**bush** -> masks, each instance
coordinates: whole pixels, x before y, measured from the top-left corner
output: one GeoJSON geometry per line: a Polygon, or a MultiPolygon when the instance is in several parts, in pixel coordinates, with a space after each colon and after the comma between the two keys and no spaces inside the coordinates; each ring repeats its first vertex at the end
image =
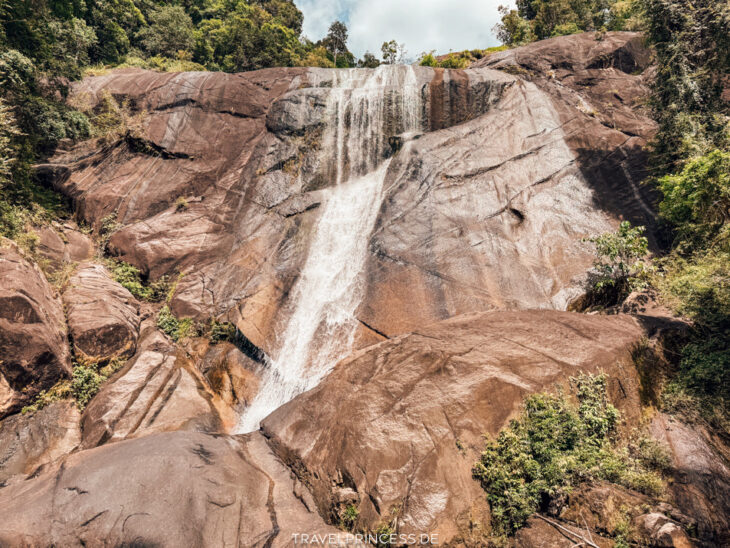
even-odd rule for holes
{"type": "Polygon", "coordinates": [[[617,232],[610,232],[583,240],[592,243],[595,247],[596,259],[593,265],[593,270],[589,274],[589,293],[586,298],[587,304],[607,306],[622,302],[630,292],[644,287],[648,284],[649,274],[654,271],[651,264],[642,260],[648,253],[648,239],[643,235],[645,230],[644,226],[632,227],[628,221],[622,221],[617,232]]]}
{"type": "Polygon", "coordinates": [[[495,531],[504,534],[511,534],[525,523],[528,517],[551,499],[558,498],[582,482],[594,480],[607,480],[654,496],[659,494],[663,485],[660,475],[647,467],[647,462],[631,455],[627,449],[618,447],[615,438],[620,413],[608,400],[606,393],[606,375],[580,375],[570,380],[577,399],[577,406],[563,395],[536,394],[526,398],[521,415],[499,434],[496,440],[489,441],[480,459],[473,468],[474,477],[480,481],[490,504],[495,531]]]}
{"type": "Polygon", "coordinates": [[[352,531],[357,523],[359,516],[359,511],[357,507],[353,504],[349,504],[342,512],[340,518],[340,527],[346,530],[352,531]]]}
{"type": "Polygon", "coordinates": [[[94,366],[76,365],[73,369],[71,385],[71,392],[76,400],[80,410],[83,410],[89,402],[99,390],[106,378],[102,375],[98,373],[94,366]]]}
{"type": "Polygon", "coordinates": [[[188,338],[202,335],[203,329],[191,318],[183,318],[179,319],[174,316],[166,304],[160,310],[158,314],[157,326],[175,342],[188,338]]]}
{"type": "Polygon", "coordinates": [[[713,243],[718,243],[726,248],[730,238],[730,172],[730,152],[715,150],[706,155],[689,161],[679,174],[663,176],[658,181],[658,185],[663,194],[663,199],[660,205],[660,211],[663,217],[677,227],[680,249],[712,246],[713,243]]]}

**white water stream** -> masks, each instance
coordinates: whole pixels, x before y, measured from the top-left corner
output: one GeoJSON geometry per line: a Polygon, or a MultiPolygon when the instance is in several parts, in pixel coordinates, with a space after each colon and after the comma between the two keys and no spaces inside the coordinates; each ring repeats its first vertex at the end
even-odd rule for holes
{"type": "Polygon", "coordinates": [[[382,201],[383,185],[391,160],[384,157],[391,132],[405,133],[421,129],[421,99],[414,70],[409,66],[383,66],[375,70],[353,69],[335,71],[333,85],[329,98],[323,150],[334,167],[335,180],[320,208],[321,212],[309,244],[309,253],[285,310],[290,311],[276,357],[262,370],[262,381],[256,397],[242,415],[237,431],[243,433],[258,429],[261,420],[297,395],[316,386],[338,361],[348,355],[352,347],[358,324],[355,313],[364,295],[363,271],[369,242],[382,201]]]}

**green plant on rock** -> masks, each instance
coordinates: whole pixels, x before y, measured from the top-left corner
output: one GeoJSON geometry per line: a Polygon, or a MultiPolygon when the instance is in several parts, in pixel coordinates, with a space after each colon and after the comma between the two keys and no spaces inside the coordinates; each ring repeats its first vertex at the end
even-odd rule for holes
{"type": "Polygon", "coordinates": [[[235,325],[229,322],[221,322],[213,318],[210,323],[209,336],[210,341],[214,344],[221,342],[231,342],[235,340],[237,329],[235,325]]]}
{"type": "Polygon", "coordinates": [[[80,410],[83,410],[99,390],[101,386],[106,379],[106,377],[99,373],[94,365],[79,365],[74,366],[71,383],[71,392],[76,400],[80,410]]]}
{"type": "Polygon", "coordinates": [[[488,441],[484,451],[473,469],[474,477],[480,481],[489,501],[496,534],[512,534],[547,500],[559,497],[581,483],[594,480],[607,480],[656,496],[663,487],[661,476],[657,472],[650,470],[625,448],[618,447],[615,437],[620,412],[608,401],[606,389],[606,375],[581,375],[570,380],[578,404],[572,402],[564,395],[536,394],[526,398],[521,415],[499,434],[496,439],[488,441]]]}
{"type": "Polygon", "coordinates": [[[344,530],[352,531],[357,523],[359,516],[359,510],[356,505],[352,504],[348,504],[345,508],[341,513],[340,518],[340,525],[344,530]]]}
{"type": "Polygon", "coordinates": [[[192,318],[176,318],[167,305],[164,305],[158,313],[157,326],[174,341],[177,342],[187,338],[200,336],[203,330],[200,327],[192,318]]]}
{"type": "Polygon", "coordinates": [[[617,232],[609,232],[585,239],[595,246],[596,259],[593,265],[593,270],[589,275],[590,292],[588,300],[593,304],[610,305],[622,301],[632,291],[646,287],[650,273],[654,271],[651,263],[644,260],[648,252],[648,240],[644,235],[645,227],[641,226],[634,227],[627,221],[622,221],[617,232]]]}

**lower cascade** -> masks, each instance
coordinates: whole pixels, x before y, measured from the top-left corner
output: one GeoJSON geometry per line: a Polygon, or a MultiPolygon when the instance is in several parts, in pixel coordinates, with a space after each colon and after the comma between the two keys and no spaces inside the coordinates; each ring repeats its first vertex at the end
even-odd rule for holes
{"type": "Polygon", "coordinates": [[[280,406],[317,385],[336,363],[350,352],[358,325],[355,314],[363,296],[362,272],[365,264],[368,244],[382,201],[384,183],[390,164],[387,129],[396,134],[420,130],[422,105],[415,72],[411,66],[384,66],[374,71],[357,69],[339,71],[335,76],[328,102],[324,149],[328,155],[325,160],[334,167],[335,183],[327,192],[310,242],[308,255],[285,310],[289,312],[277,356],[266,365],[258,394],[240,417],[237,433],[255,431],[263,419],[280,406]]]}

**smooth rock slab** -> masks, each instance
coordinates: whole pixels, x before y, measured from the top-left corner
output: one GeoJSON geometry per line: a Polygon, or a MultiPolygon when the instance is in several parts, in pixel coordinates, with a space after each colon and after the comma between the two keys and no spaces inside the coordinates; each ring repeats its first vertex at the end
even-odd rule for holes
{"type": "Polygon", "coordinates": [[[0,545],[33,547],[60,546],[129,546],[272,547],[291,546],[294,533],[342,534],[324,523],[314,509],[309,496],[275,457],[258,434],[247,437],[214,436],[191,432],[174,432],[143,437],[72,454],[37,477],[0,489],[0,545]]]}
{"type": "Polygon", "coordinates": [[[496,434],[518,412],[526,394],[555,388],[580,372],[607,372],[611,397],[629,422],[638,419],[640,409],[637,374],[629,354],[645,333],[636,319],[626,316],[592,316],[552,311],[523,311],[466,315],[422,328],[417,332],[372,346],[339,363],[331,374],[317,387],[278,409],[263,421],[262,429],[276,451],[311,489],[321,513],[336,523],[345,503],[342,489],[353,491],[360,514],[359,526],[373,529],[397,515],[399,533],[437,533],[441,542],[473,535],[472,523],[490,523],[485,494],[470,472],[484,446],[483,433],[496,434]]]}
{"type": "Polygon", "coordinates": [[[53,289],[35,264],[30,263],[10,240],[0,239],[0,419],[19,410],[34,399],[40,391],[50,388],[60,379],[70,376],[71,372],[70,355],[65,333],[66,325],[62,307],[53,289]]]}
{"type": "Polygon", "coordinates": [[[81,441],[80,416],[74,401],[58,401],[33,414],[16,414],[0,422],[0,485],[14,475],[31,474],[37,467],[51,462],[73,451],[81,441]]]}
{"type": "Polygon", "coordinates": [[[107,361],[111,359],[132,356],[135,351],[140,328],[139,305],[131,293],[119,283],[112,279],[109,273],[102,265],[91,263],[83,263],[71,278],[63,297],[66,308],[70,339],[73,343],[76,355],[95,361],[107,361]]]}

